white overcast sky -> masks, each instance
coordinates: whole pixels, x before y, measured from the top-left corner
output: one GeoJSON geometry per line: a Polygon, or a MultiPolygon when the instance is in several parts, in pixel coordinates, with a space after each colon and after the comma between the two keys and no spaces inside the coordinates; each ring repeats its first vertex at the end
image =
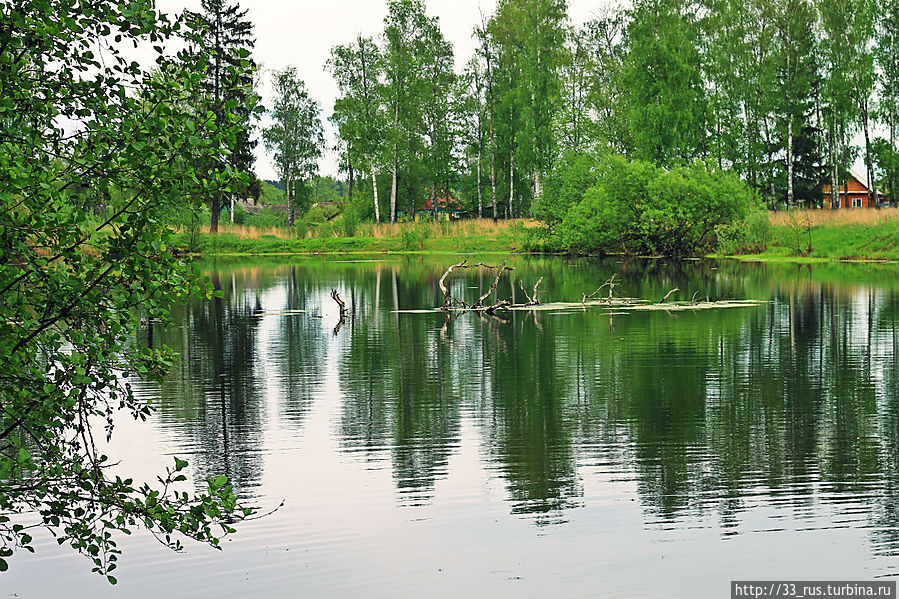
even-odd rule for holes
{"type": "MultiPolygon", "coordinates": [[[[256,40],[254,56],[262,71],[260,93],[266,106],[271,106],[270,77],[272,71],[291,65],[296,67],[311,96],[320,103],[329,147],[334,145],[334,132],[327,122],[338,92],[336,85],[324,66],[333,45],[351,43],[358,33],[367,36],[379,36],[387,10],[387,0],[241,0],[240,5],[248,10],[248,16],[253,23],[256,40]]],[[[497,0],[425,0],[427,14],[438,17],[445,38],[453,44],[457,70],[474,54],[475,44],[471,36],[473,29],[480,21],[480,10],[486,16],[492,14],[497,0]]],[[[573,23],[581,24],[609,0],[569,0],[569,14],[573,23]]],[[[256,174],[263,179],[278,179],[261,141],[257,147],[256,174]]],[[[185,8],[199,10],[199,0],[157,0],[157,8],[164,12],[179,12],[185,8]]],[[[321,174],[336,175],[336,162],[333,152],[328,151],[320,162],[321,174]]]]}

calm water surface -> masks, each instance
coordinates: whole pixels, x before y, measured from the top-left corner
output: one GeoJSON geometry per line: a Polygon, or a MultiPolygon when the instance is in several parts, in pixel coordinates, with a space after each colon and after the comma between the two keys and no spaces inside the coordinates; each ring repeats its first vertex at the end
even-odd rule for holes
{"type": "MultiPolygon", "coordinates": [[[[17,555],[0,582],[1,597],[153,597],[490,596],[727,597],[731,579],[871,579],[899,574],[899,268],[891,266],[566,261],[546,258],[514,258],[511,280],[501,283],[499,296],[523,299],[518,280],[528,288],[542,275],[541,302],[576,301],[616,272],[622,295],[658,300],[676,286],[678,299],[760,299],[758,306],[696,311],[610,312],[601,306],[512,313],[504,320],[468,313],[447,324],[440,313],[415,313],[441,303],[437,280],[456,255],[362,261],[311,259],[282,262],[237,261],[201,264],[224,297],[182,308],[173,326],[144,329],[136,343],[170,345],[183,356],[166,385],[138,387],[159,409],[147,424],[120,419],[109,450],[127,471],[152,480],[176,455],[189,460],[193,480],[224,473],[231,478],[244,503],[275,514],[242,524],[221,553],[195,544],[178,556],[142,533],[123,538],[117,588],[89,573],[91,563],[43,538],[35,556],[17,555]],[[341,327],[330,289],[338,289],[352,313],[341,327]]],[[[492,275],[468,270],[452,277],[454,293],[471,301],[490,286],[492,275]]]]}

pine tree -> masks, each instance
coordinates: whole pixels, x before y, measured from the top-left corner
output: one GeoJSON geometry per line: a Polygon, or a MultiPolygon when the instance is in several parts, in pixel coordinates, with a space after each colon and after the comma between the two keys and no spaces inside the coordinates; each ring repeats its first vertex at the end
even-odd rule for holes
{"type": "MultiPolygon", "coordinates": [[[[253,171],[254,159],[253,150],[258,141],[253,138],[254,124],[259,98],[254,89],[256,66],[250,55],[255,44],[251,23],[247,18],[247,10],[241,10],[238,3],[231,4],[223,0],[201,0],[201,13],[190,13],[190,17],[200,24],[203,35],[203,43],[193,48],[194,52],[204,53],[209,66],[201,83],[199,100],[203,110],[215,113],[218,122],[225,122],[224,116],[226,112],[236,116],[241,125],[235,140],[229,148],[228,157],[223,164],[208,165],[212,169],[223,170],[228,168],[245,175],[248,181],[255,178],[253,171]]],[[[222,194],[213,194],[211,198],[211,232],[217,232],[219,215],[223,207],[222,194]]],[[[245,187],[234,192],[246,193],[245,187]]],[[[215,135],[214,129],[210,134],[215,135]]]]}

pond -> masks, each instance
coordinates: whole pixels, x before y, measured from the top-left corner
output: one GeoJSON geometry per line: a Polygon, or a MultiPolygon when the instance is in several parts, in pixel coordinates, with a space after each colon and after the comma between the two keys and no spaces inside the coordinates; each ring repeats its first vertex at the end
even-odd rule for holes
{"type": "MultiPolygon", "coordinates": [[[[727,261],[597,261],[539,257],[511,257],[497,296],[522,302],[540,277],[541,310],[445,315],[429,310],[443,303],[437,280],[460,256],[390,257],[363,259],[326,258],[222,261],[199,265],[224,296],[180,308],[172,326],[144,328],[136,342],[172,346],[182,356],[165,385],[134,384],[158,409],[146,424],[120,417],[109,450],[123,470],[151,480],[178,456],[188,460],[192,480],[225,473],[244,503],[271,514],[242,524],[220,552],[190,543],[183,555],[170,552],[145,533],[124,538],[116,588],[90,572],[90,562],[47,538],[38,539],[36,556],[17,554],[0,581],[3,596],[34,597],[612,596],[617,597],[724,597],[734,579],[872,579],[897,574],[899,546],[899,266],[762,264],[727,261]],[[615,296],[647,299],[659,308],[648,310],[579,303],[615,273],[615,296]],[[678,309],[671,301],[702,301],[758,299],[757,303],[678,309]],[[348,304],[342,325],[332,289],[348,304]]],[[[484,269],[458,269],[448,278],[451,292],[469,303],[488,290],[495,277],[484,269]]],[[[495,264],[504,257],[477,257],[495,264]]]]}

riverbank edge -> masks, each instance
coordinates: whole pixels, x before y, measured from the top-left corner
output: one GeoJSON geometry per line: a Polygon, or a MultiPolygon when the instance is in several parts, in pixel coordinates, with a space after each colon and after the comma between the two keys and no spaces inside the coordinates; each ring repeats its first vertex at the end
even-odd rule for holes
{"type": "MultiPolygon", "coordinates": [[[[195,256],[279,256],[302,255],[307,256],[373,254],[413,255],[432,254],[518,254],[572,256],[592,256],[562,252],[549,252],[528,248],[528,241],[520,235],[509,234],[472,236],[466,235],[454,235],[431,237],[411,243],[399,237],[348,237],[285,239],[271,235],[254,238],[245,238],[229,233],[210,234],[202,233],[197,241],[199,247],[190,249],[185,233],[175,235],[175,246],[183,253],[195,256]]],[[[801,232],[804,243],[800,246],[801,252],[791,251],[786,240],[800,232],[788,226],[773,226],[768,249],[764,252],[747,254],[711,253],[702,257],[717,259],[727,258],[747,262],[776,262],[809,263],[840,262],[853,263],[899,263],[899,220],[873,224],[818,225],[801,232]],[[806,254],[809,244],[810,238],[811,252],[806,254]]]]}

